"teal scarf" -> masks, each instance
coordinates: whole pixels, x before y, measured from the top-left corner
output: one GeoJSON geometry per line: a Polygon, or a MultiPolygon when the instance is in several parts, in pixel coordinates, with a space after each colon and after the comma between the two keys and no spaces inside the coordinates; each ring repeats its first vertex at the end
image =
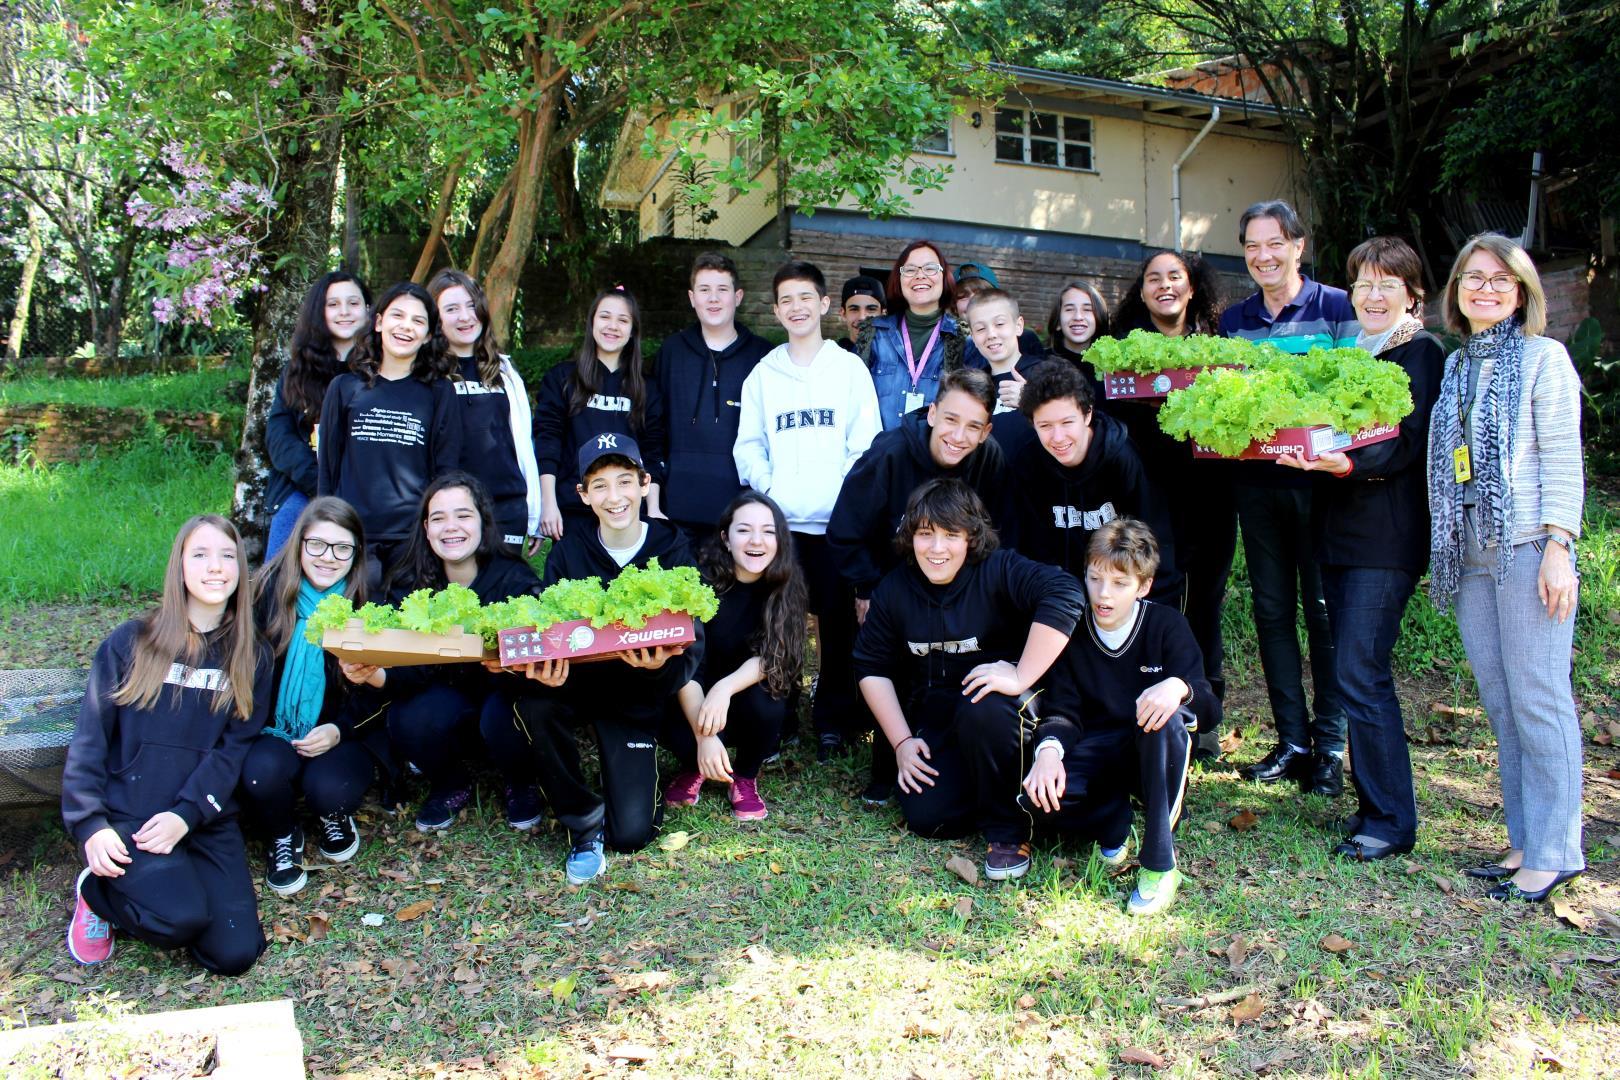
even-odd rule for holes
{"type": "Polygon", "coordinates": [[[305,636],[307,622],[322,598],[342,591],[346,579],[340,579],[323,593],[304,578],[300,584],[297,602],[297,621],[288,645],[273,718],[265,733],[290,741],[304,738],[319,722],[326,691],[325,653],[321,648],[308,642],[305,636]]]}

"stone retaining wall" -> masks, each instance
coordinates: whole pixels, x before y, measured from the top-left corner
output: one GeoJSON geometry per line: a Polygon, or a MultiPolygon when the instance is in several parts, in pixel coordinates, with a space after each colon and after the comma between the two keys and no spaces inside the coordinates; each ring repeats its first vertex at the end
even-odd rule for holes
{"type": "Polygon", "coordinates": [[[232,359],[227,353],[202,356],[184,355],[119,357],[111,360],[93,357],[61,356],[23,357],[13,369],[18,375],[64,375],[94,377],[185,372],[201,369],[216,369],[226,366],[232,359]]]}
{"type": "Polygon", "coordinates": [[[203,445],[222,450],[234,448],[240,437],[241,413],[192,413],[134,408],[108,408],[55,403],[0,406],[0,456],[13,462],[30,453],[40,463],[75,461],[85,456],[92,447],[110,446],[132,440],[145,432],[152,423],[167,435],[188,435],[203,445]]]}

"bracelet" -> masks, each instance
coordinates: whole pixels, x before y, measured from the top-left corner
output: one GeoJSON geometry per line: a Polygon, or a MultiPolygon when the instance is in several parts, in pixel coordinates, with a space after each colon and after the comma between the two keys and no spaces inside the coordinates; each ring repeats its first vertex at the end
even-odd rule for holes
{"type": "Polygon", "coordinates": [[[899,749],[908,742],[918,738],[919,737],[914,734],[903,739],[893,747],[894,752],[898,753],[899,749]]]}

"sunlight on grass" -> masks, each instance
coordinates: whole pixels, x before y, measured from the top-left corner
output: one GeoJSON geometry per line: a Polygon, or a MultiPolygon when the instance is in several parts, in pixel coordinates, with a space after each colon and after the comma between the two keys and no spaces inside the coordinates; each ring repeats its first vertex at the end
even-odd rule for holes
{"type": "Polygon", "coordinates": [[[17,405],[54,402],[96,407],[129,407],[187,412],[240,410],[244,403],[239,395],[231,396],[229,392],[234,384],[245,384],[249,374],[246,365],[236,364],[222,367],[202,367],[193,371],[98,378],[35,376],[0,381],[0,405],[17,405]]]}

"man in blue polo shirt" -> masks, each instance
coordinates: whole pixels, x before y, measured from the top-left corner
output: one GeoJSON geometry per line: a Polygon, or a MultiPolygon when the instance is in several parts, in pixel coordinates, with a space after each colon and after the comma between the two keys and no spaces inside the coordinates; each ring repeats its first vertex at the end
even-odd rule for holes
{"type": "MultiPolygon", "coordinates": [[[[1234,490],[1253,596],[1253,610],[1260,655],[1279,743],[1265,758],[1241,771],[1245,778],[1267,784],[1293,778],[1307,792],[1335,796],[1342,793],[1346,722],[1338,698],[1333,649],[1319,572],[1312,557],[1309,477],[1271,462],[1248,462],[1240,465],[1234,490]],[[1313,717],[1307,710],[1295,611],[1301,605],[1304,611],[1314,684],[1313,717]]],[[[1259,202],[1244,212],[1238,223],[1245,264],[1259,291],[1226,309],[1219,324],[1223,335],[1262,341],[1291,353],[1354,345],[1360,325],[1345,291],[1315,282],[1299,271],[1307,236],[1296,212],[1285,200],[1259,202]]]]}

